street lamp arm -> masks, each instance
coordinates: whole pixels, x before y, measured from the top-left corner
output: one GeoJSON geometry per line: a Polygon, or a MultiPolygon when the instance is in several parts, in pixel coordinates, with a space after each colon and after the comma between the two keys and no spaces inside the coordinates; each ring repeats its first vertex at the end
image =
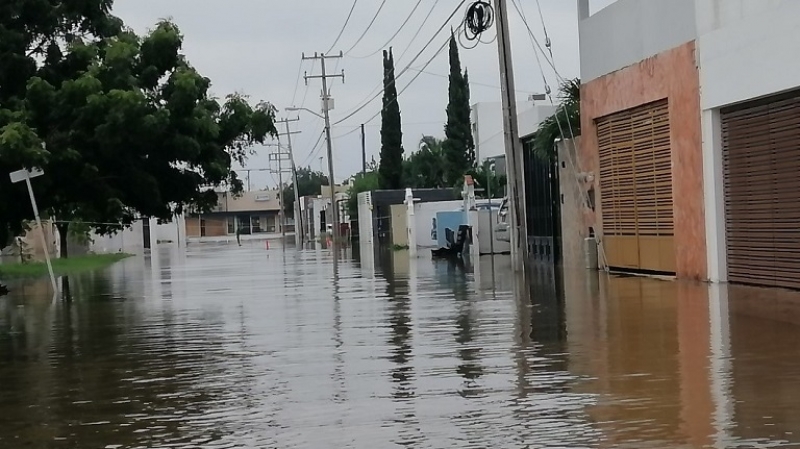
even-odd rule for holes
{"type": "Polygon", "coordinates": [[[324,116],[314,111],[304,107],[288,107],[284,109],[290,112],[303,111],[308,112],[320,118],[324,118],[324,116]]]}

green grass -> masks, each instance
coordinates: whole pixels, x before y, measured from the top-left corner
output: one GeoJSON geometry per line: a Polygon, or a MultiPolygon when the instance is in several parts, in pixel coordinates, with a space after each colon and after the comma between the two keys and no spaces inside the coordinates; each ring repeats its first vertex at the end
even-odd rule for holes
{"type": "MultiPolygon", "coordinates": [[[[53,269],[56,275],[64,275],[92,271],[105,268],[119,261],[132,256],[131,254],[123,253],[116,253],[112,254],[104,254],[80,256],[64,259],[52,259],[53,269]]],[[[38,262],[18,263],[8,263],[0,264],[0,276],[23,277],[34,277],[45,276],[49,273],[45,261],[38,262]]]]}

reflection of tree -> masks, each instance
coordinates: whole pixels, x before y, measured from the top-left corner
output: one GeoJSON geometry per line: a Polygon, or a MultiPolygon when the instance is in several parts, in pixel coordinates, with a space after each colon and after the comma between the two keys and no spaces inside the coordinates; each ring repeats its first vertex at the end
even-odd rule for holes
{"type": "Polygon", "coordinates": [[[409,288],[408,280],[395,275],[391,254],[387,253],[381,253],[381,260],[383,268],[382,272],[387,282],[386,287],[386,295],[391,304],[391,314],[389,321],[392,330],[389,342],[392,347],[390,359],[397,365],[392,371],[392,377],[397,386],[395,393],[395,398],[409,398],[414,396],[413,389],[411,382],[414,377],[413,368],[410,363],[412,348],[411,336],[412,330],[411,326],[409,288]]]}
{"type": "Polygon", "coordinates": [[[391,379],[395,387],[393,396],[398,404],[396,421],[402,426],[397,440],[392,442],[398,445],[416,447],[424,438],[419,432],[419,424],[415,407],[416,392],[414,387],[415,373],[412,363],[413,344],[412,339],[413,325],[411,315],[411,301],[409,283],[408,279],[396,274],[392,254],[383,252],[380,255],[381,272],[386,281],[386,293],[390,306],[389,322],[391,330],[388,342],[391,348],[389,359],[396,365],[391,371],[391,379]]]}
{"type": "Polygon", "coordinates": [[[0,447],[105,447],[112,437],[114,443],[126,447],[177,446],[204,446],[233,437],[234,418],[221,413],[218,407],[231,407],[253,395],[249,392],[254,369],[240,355],[234,356],[225,350],[244,337],[226,332],[224,321],[214,316],[181,316],[166,324],[161,313],[114,290],[103,273],[70,277],[73,302],[62,303],[31,296],[25,298],[24,307],[13,307],[17,316],[10,316],[7,300],[0,303],[0,403],[0,447]],[[4,330],[13,324],[16,336],[13,341],[4,330]]]}

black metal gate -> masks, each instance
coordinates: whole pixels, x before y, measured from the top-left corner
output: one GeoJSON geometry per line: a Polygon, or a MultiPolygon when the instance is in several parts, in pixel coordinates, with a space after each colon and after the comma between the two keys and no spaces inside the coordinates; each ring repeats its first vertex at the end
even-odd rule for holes
{"type": "Polygon", "coordinates": [[[524,169],[529,253],[533,260],[556,264],[561,262],[561,235],[560,196],[557,159],[555,155],[547,160],[532,154],[532,140],[523,141],[524,149],[524,169]]]}

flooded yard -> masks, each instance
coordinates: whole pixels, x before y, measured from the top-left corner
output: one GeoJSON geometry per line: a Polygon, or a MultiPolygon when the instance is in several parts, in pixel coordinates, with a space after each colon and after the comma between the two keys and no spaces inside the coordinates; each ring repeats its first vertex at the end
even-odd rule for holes
{"type": "Polygon", "coordinates": [[[207,245],[128,259],[104,272],[69,278],[73,302],[54,301],[47,293],[49,281],[10,283],[12,294],[0,300],[0,448],[378,448],[399,446],[421,448],[732,448],[800,447],[800,356],[800,297],[792,293],[610,276],[573,269],[537,268],[531,279],[516,277],[507,258],[483,259],[478,266],[410,259],[405,252],[386,253],[366,262],[346,251],[335,264],[329,250],[267,249],[254,245],[207,245]]]}

